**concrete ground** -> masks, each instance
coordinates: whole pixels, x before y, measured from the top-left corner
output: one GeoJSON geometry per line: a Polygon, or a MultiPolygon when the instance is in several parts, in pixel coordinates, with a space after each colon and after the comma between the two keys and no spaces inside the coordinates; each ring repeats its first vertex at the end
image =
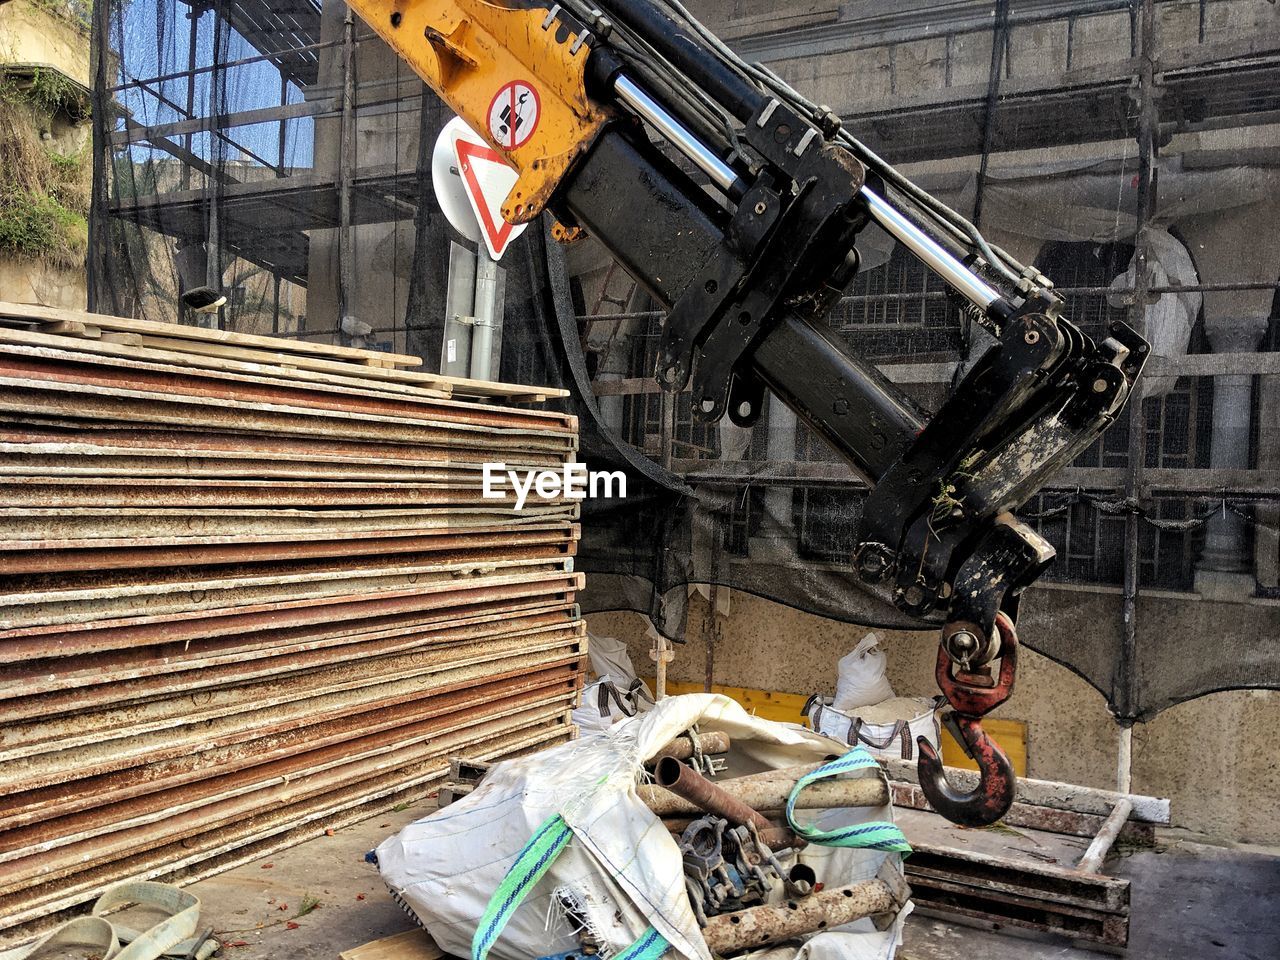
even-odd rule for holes
{"type": "MultiPolygon", "coordinates": [[[[343,951],[414,926],[388,896],[374,867],[364,862],[364,854],[387,836],[430,811],[430,802],[383,815],[191,886],[203,903],[203,917],[228,944],[221,956],[234,960],[333,960],[343,951]]],[[[1136,853],[1110,863],[1108,872],[1133,880],[1131,944],[1126,956],[1137,960],[1214,960],[1277,960],[1280,956],[1280,857],[1264,852],[1209,846],[1186,839],[1163,838],[1155,851],[1136,853]]],[[[1107,955],[1075,946],[1062,939],[1029,939],[917,916],[911,918],[900,960],[1093,960],[1107,955]]]]}
{"type": "MultiPolygon", "coordinates": [[[[1196,841],[1162,838],[1153,851],[1138,852],[1108,863],[1106,873],[1132,880],[1130,946],[1122,955],[1135,960],[1278,960],[1280,956],[1280,858],[1276,851],[1264,852],[1207,845],[1196,841]]],[[[953,922],[914,916],[908,920],[905,943],[898,960],[1098,960],[1108,954],[1074,945],[1062,938],[1028,938],[1011,929],[998,933],[961,926],[953,922]]]]}

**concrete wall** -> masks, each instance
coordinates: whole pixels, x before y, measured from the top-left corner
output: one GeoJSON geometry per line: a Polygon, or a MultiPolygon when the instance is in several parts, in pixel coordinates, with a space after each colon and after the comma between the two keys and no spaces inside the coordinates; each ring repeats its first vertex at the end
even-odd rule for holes
{"type": "MultiPolygon", "coordinates": [[[[87,30],[68,13],[60,15],[28,0],[11,0],[0,4],[0,67],[54,69],[86,89],[90,79],[89,36],[87,30]]],[[[87,301],[87,283],[84,269],[66,269],[40,259],[0,256],[0,298],[12,302],[62,308],[83,309],[87,301]]],[[[39,129],[35,131],[48,151],[69,157],[87,150],[91,134],[89,121],[72,119],[60,114],[40,118],[39,129]]]]}
{"type": "MultiPolygon", "coordinates": [[[[1174,825],[1226,841],[1280,843],[1280,769],[1274,761],[1274,739],[1280,724],[1280,691],[1228,691],[1173,707],[1133,731],[1132,791],[1171,798],[1174,825]]],[[[735,591],[714,655],[714,683],[802,694],[834,692],[836,663],[865,633],[867,629],[835,622],[735,591]]],[[[1101,695],[1076,674],[1027,649],[1021,659],[1014,697],[992,715],[1027,722],[1029,776],[1114,789],[1119,731],[1101,695]]],[[[1104,593],[1047,587],[1034,590],[1026,603],[1020,633],[1029,639],[1074,621],[1077,629],[1090,629],[1100,648],[1116,641],[1119,629],[1118,598],[1104,593]]],[[[890,681],[898,695],[935,695],[933,673],[938,641],[935,632],[880,631],[888,656],[890,681]]],[[[707,605],[697,595],[690,600],[687,644],[677,647],[670,678],[700,684],[705,677],[707,605]]],[[[645,619],[632,613],[603,613],[588,617],[590,632],[624,639],[640,674],[652,675],[645,619]]],[[[1241,607],[1154,596],[1145,612],[1151,630],[1176,629],[1191,605],[1204,608],[1204,617],[1241,619],[1241,607]]],[[[1276,608],[1260,606],[1244,615],[1273,630],[1276,608]]]]}
{"type": "Polygon", "coordinates": [[[56,16],[40,5],[24,0],[9,0],[0,5],[0,64],[54,68],[83,87],[89,87],[90,56],[87,30],[69,16],[56,16]]]}
{"type": "MultiPolygon", "coordinates": [[[[908,100],[946,99],[986,88],[989,79],[993,3],[978,1],[949,3],[943,12],[930,0],[899,0],[891,5],[868,0],[804,0],[774,4],[761,0],[702,0],[686,5],[714,31],[751,58],[763,60],[806,95],[841,112],[875,110],[908,100]]],[[[1033,1],[1013,4],[1004,86],[1007,92],[1064,85],[1069,79],[1089,79],[1112,71],[1127,72],[1133,52],[1130,16],[1126,10],[1087,12],[1087,6],[1033,1]]],[[[1242,44],[1280,30],[1280,7],[1266,0],[1213,0],[1205,7],[1203,27],[1199,0],[1158,0],[1156,11],[1156,31],[1162,59],[1178,65],[1203,45],[1242,44]]]]}
{"type": "Polygon", "coordinates": [[[68,309],[84,309],[87,301],[87,285],[84,271],[63,269],[39,260],[16,260],[0,256],[0,299],[10,302],[68,309]]]}

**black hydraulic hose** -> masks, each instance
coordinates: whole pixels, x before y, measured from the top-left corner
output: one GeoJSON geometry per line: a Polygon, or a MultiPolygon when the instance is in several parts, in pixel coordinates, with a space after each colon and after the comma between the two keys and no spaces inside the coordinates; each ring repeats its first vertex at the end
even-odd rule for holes
{"type": "Polygon", "coordinates": [[[741,122],[746,123],[762,108],[766,100],[764,93],[741,74],[729,66],[699,38],[670,13],[646,0],[597,0],[598,6],[614,20],[640,37],[741,122]]]}

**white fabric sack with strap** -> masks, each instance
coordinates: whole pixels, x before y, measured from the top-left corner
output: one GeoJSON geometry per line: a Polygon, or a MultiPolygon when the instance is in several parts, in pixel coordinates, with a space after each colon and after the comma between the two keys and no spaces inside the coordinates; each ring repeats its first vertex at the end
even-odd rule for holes
{"type": "Polygon", "coordinates": [[[873,632],[866,634],[853,650],[839,661],[834,706],[840,711],[849,712],[863,706],[879,703],[894,697],[894,692],[886,677],[886,654],[879,649],[879,636],[873,632]]]}
{"type": "MultiPolygon", "coordinates": [[[[378,868],[392,893],[428,930],[446,953],[469,958],[475,932],[492,896],[539,827],[558,814],[573,832],[568,844],[514,912],[489,953],[496,960],[526,960],[580,950],[580,940],[562,905],[567,899],[603,946],[602,957],[623,951],[651,926],[672,945],[666,957],[711,960],[686,892],[681,852],[671,834],[636,794],[645,761],[696,723],[700,732],[724,731],[731,737],[734,755],[765,770],[821,761],[841,748],[810,730],[749,716],[737,703],[720,694],[694,694],[663,699],[649,712],[621,721],[604,734],[552,747],[539,753],[494,764],[474,792],[402,830],[376,848],[378,868]]],[[[829,887],[872,879],[886,860],[901,871],[899,854],[811,844],[799,855],[829,887]]],[[[890,960],[898,944],[907,908],[887,931],[875,931],[869,920],[848,926],[845,960],[890,960]]],[[[876,820],[892,820],[890,807],[804,812],[826,830],[876,820]]],[[[875,768],[858,774],[876,776],[875,768]]]]}
{"type": "Polygon", "coordinates": [[[654,701],[646,686],[633,676],[630,683],[606,673],[596,681],[583,687],[578,705],[572,712],[571,721],[578,726],[581,735],[588,736],[605,732],[618,720],[649,711],[654,701]]]}
{"type": "Polygon", "coordinates": [[[804,709],[809,723],[815,731],[852,747],[862,744],[872,755],[899,758],[909,761],[916,759],[917,749],[916,738],[923,736],[936,749],[940,750],[940,729],[936,713],[937,702],[930,698],[893,698],[883,703],[859,708],[850,714],[835,708],[832,699],[814,695],[804,709]]]}

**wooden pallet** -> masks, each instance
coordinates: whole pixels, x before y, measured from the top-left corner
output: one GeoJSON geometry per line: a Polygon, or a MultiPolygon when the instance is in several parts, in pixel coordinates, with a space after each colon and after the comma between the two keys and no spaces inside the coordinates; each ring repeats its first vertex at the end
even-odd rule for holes
{"type": "MultiPolygon", "coordinates": [[[[917,906],[924,915],[961,918],[980,923],[1021,927],[1115,948],[1127,945],[1130,919],[1130,881],[1101,873],[1107,853],[1118,839],[1129,843],[1151,844],[1155,826],[1169,823],[1169,800],[1124,794],[1049,781],[1019,779],[1017,801],[999,824],[981,830],[958,827],[932,812],[917,784],[915,766],[899,760],[882,761],[890,778],[896,819],[914,849],[903,865],[917,906]]],[[[974,777],[950,768],[947,777],[961,790],[972,789],[974,777]]]]}
{"type": "Polygon", "coordinates": [[[5,343],[211,370],[243,375],[258,376],[436,398],[499,398],[507,402],[541,402],[570,395],[567,390],[499,383],[444,376],[405,368],[421,365],[418,357],[282,338],[262,336],[6,302],[0,301],[0,343],[5,343]]]}

